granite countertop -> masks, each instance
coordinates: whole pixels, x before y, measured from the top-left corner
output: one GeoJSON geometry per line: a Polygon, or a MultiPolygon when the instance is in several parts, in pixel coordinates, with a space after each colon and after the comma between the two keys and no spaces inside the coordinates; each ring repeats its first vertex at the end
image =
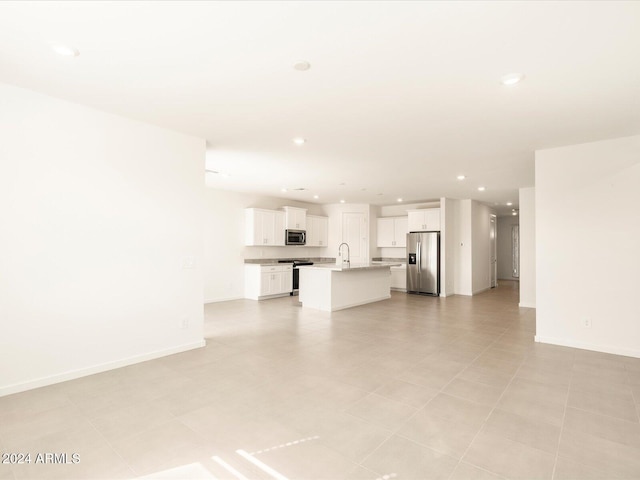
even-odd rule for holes
{"type": "Polygon", "coordinates": [[[398,263],[383,262],[369,263],[353,264],[349,266],[339,266],[334,263],[330,264],[329,263],[323,264],[317,264],[305,266],[299,266],[299,268],[325,270],[342,272],[353,271],[371,270],[375,269],[388,268],[394,266],[399,266],[402,264],[398,263]]]}
{"type": "Polygon", "coordinates": [[[244,261],[245,265],[275,266],[291,265],[294,261],[299,261],[312,262],[315,264],[331,264],[335,265],[336,260],[335,258],[319,257],[313,258],[284,258],[280,259],[276,258],[254,259],[245,259],[244,261]]]}

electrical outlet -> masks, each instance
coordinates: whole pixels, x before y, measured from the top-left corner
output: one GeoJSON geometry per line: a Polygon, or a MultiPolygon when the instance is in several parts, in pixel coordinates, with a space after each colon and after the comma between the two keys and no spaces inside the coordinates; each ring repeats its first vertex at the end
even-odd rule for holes
{"type": "Polygon", "coordinates": [[[188,329],[189,325],[189,319],[188,317],[184,317],[181,321],[180,323],[180,327],[183,329],[188,329]]]}
{"type": "Polygon", "coordinates": [[[182,259],[182,269],[194,269],[195,267],[195,257],[191,256],[184,256],[182,259]]]}
{"type": "Polygon", "coordinates": [[[591,328],[592,324],[592,322],[590,318],[586,317],[582,319],[582,324],[584,328],[591,328]]]}

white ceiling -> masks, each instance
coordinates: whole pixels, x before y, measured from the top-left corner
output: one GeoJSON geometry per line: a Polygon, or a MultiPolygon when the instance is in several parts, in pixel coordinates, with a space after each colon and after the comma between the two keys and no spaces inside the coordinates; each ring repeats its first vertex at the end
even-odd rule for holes
{"type": "Polygon", "coordinates": [[[347,202],[393,204],[398,196],[411,203],[442,197],[472,198],[496,207],[501,214],[511,210],[503,205],[510,200],[517,206],[518,188],[534,185],[533,150],[640,133],[640,2],[192,2],[19,2],[0,2],[0,80],[207,139],[207,168],[229,174],[228,178],[208,173],[207,185],[321,203],[347,202]],[[56,56],[48,45],[59,41],[81,51],[76,58],[56,56]],[[526,73],[525,81],[513,87],[501,86],[500,77],[513,71],[526,73]],[[311,69],[303,73],[292,69],[297,59],[311,62],[311,69]],[[302,148],[292,144],[298,135],[308,140],[302,148]],[[306,191],[281,193],[281,187],[306,191]],[[463,182],[456,180],[458,173],[468,176],[463,182]]]}

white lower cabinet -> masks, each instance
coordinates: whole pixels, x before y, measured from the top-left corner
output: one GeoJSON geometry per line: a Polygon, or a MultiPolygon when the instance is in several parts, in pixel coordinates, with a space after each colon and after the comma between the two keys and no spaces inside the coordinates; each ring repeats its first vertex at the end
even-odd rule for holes
{"type": "Polygon", "coordinates": [[[293,275],[293,268],[291,264],[281,265],[270,265],[248,264],[245,267],[245,298],[257,300],[278,296],[288,295],[292,291],[293,275]]]}
{"type": "Polygon", "coordinates": [[[391,280],[390,285],[391,289],[395,290],[406,291],[406,265],[404,266],[390,267],[391,280]]]}

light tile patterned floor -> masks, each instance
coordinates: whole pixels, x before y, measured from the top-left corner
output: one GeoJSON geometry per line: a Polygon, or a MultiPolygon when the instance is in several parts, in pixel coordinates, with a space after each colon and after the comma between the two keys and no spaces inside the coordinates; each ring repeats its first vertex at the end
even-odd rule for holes
{"type": "Polygon", "coordinates": [[[75,465],[0,465],[0,479],[81,478],[239,478],[340,479],[591,479],[640,479],[640,360],[534,343],[535,310],[518,308],[517,284],[505,281],[498,288],[474,297],[435,298],[394,293],[391,300],[330,314],[298,307],[296,297],[259,302],[241,300],[205,306],[208,347],[0,399],[0,451],[9,452],[79,453],[81,461],[75,465]]]}

